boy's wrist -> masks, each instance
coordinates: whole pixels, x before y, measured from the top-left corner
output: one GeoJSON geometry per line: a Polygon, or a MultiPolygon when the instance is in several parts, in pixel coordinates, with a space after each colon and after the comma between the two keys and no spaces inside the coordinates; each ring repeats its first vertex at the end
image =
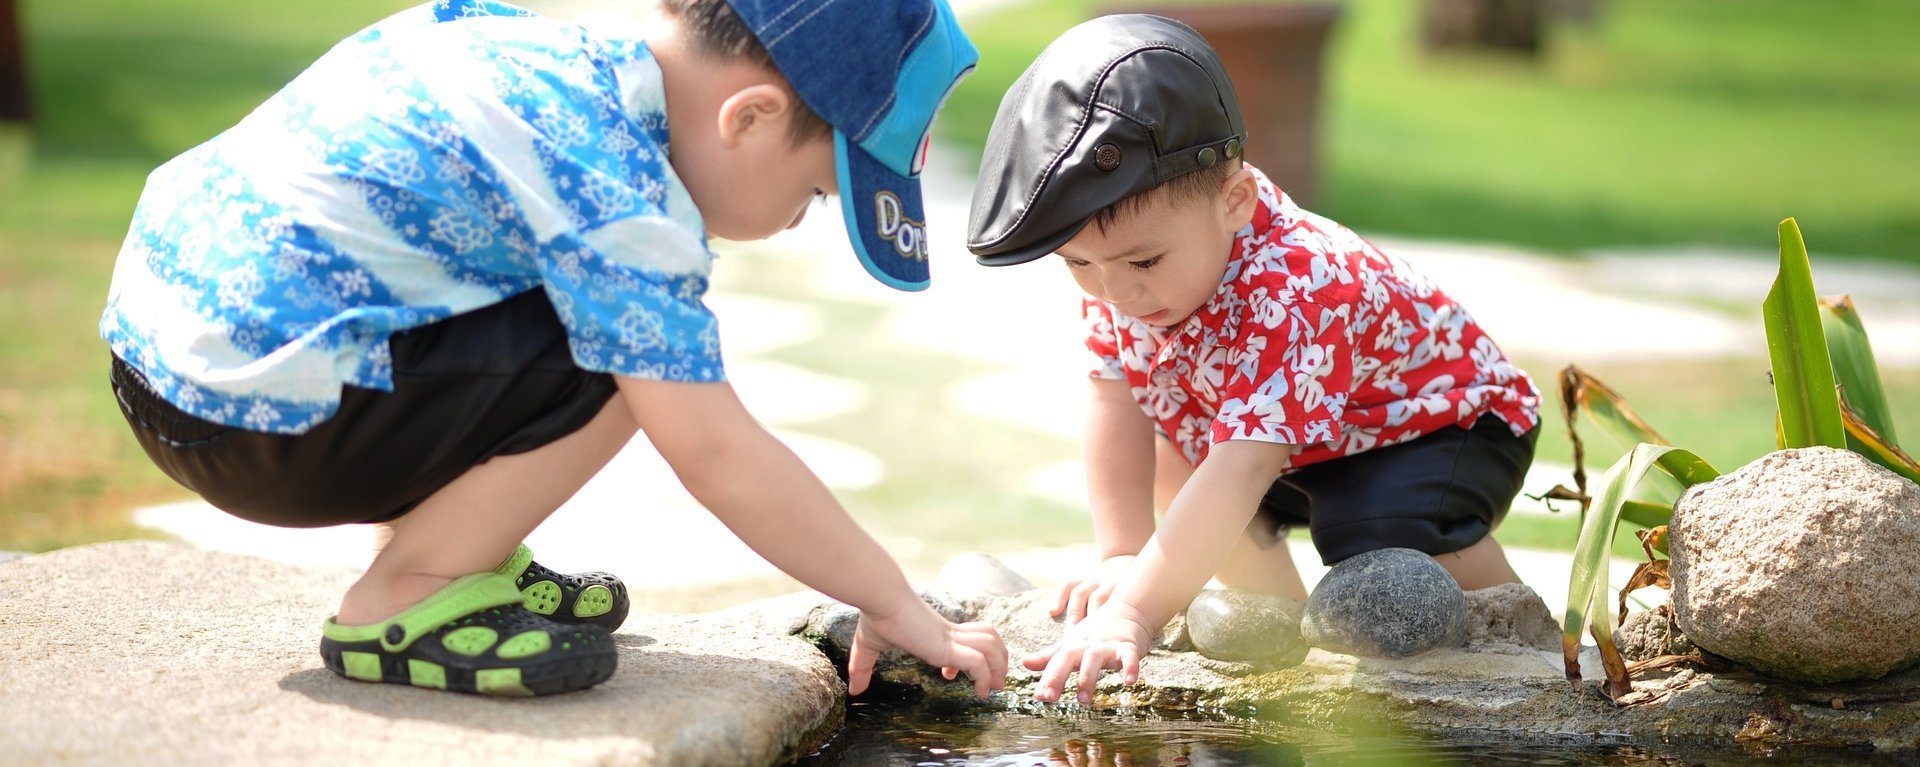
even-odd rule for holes
{"type": "Polygon", "coordinates": [[[876,620],[889,621],[900,618],[917,609],[931,611],[919,595],[909,588],[891,589],[878,601],[869,605],[854,605],[861,613],[876,620]]]}

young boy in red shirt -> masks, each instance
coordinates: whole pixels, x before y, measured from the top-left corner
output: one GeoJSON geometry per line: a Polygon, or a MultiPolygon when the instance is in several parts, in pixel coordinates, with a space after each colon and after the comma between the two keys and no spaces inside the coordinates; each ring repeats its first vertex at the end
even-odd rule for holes
{"type": "Polygon", "coordinates": [[[1095,19],[1064,33],[1007,93],[990,133],[972,206],[968,245],[983,265],[1005,266],[1057,255],[1086,293],[1087,347],[1097,356],[1086,450],[1090,502],[1101,565],[1089,578],[1063,584],[1057,608],[1071,624],[1060,644],[1024,660],[1043,674],[1035,697],[1056,700],[1077,669],[1080,698],[1088,701],[1104,669],[1119,667],[1130,684],[1157,631],[1215,577],[1229,587],[1302,599],[1307,595],[1282,539],[1286,526],[1306,523],[1326,564],[1391,546],[1432,554],[1466,590],[1518,581],[1491,532],[1519,490],[1537,435],[1539,392],[1456,302],[1416,272],[1335,222],[1303,210],[1241,157],[1246,134],[1232,86],[1212,48],[1194,30],[1167,18],[1125,14],[1095,19]]]}

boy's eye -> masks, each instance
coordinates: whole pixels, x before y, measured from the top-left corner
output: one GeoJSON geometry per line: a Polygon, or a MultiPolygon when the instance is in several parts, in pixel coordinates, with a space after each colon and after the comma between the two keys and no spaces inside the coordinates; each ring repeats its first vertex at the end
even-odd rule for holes
{"type": "Polygon", "coordinates": [[[1063,258],[1063,261],[1071,268],[1080,268],[1088,265],[1090,262],[1082,260],[1069,258],[1063,258]]]}
{"type": "Polygon", "coordinates": [[[1130,261],[1128,265],[1141,270],[1147,270],[1158,264],[1164,256],[1157,256],[1147,259],[1134,261],[1130,261]]]}

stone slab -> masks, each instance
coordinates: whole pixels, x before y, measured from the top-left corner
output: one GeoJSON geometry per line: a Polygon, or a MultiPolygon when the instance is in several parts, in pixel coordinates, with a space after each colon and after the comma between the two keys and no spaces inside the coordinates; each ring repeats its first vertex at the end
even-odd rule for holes
{"type": "Polygon", "coordinates": [[[699,617],[635,615],[616,636],[621,666],[611,681],[586,691],[537,699],[499,699],[348,681],[324,670],[317,649],[320,626],[356,573],[290,566],[262,559],[154,542],[115,542],[61,550],[0,564],[0,643],[0,761],[23,764],[366,765],[470,764],[743,765],[780,763],[811,751],[842,722],[844,687],[823,654],[800,640],[699,617]]]}

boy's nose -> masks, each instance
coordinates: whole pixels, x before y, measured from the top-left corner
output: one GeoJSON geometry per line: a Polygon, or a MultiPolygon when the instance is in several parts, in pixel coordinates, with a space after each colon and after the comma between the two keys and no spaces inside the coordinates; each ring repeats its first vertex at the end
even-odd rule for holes
{"type": "Polygon", "coordinates": [[[1102,288],[1108,303],[1123,304],[1130,303],[1142,297],[1144,290],[1140,282],[1122,272],[1102,274],[1102,288]]]}

